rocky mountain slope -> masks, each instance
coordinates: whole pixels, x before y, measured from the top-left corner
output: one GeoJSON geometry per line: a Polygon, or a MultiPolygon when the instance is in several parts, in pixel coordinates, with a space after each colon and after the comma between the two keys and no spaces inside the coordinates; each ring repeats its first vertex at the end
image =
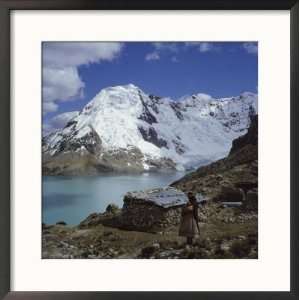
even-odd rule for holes
{"type": "Polygon", "coordinates": [[[135,172],[172,169],[182,170],[201,165],[221,158],[227,155],[230,149],[232,140],[246,133],[251,117],[257,113],[257,94],[245,93],[237,97],[216,99],[204,94],[197,94],[185,97],[176,101],[169,98],[162,98],[144,93],[141,89],[130,84],[125,86],[110,87],[102,90],[87,104],[77,116],[70,120],[64,128],[44,137],[42,142],[43,150],[43,174],[62,175],[93,174],[106,171],[128,171],[135,172]]]}
{"type": "Polygon", "coordinates": [[[241,201],[249,208],[257,210],[258,189],[258,115],[251,117],[251,126],[246,134],[234,140],[228,157],[199,168],[171,185],[184,191],[193,191],[202,193],[209,199],[217,201],[241,201]]]}

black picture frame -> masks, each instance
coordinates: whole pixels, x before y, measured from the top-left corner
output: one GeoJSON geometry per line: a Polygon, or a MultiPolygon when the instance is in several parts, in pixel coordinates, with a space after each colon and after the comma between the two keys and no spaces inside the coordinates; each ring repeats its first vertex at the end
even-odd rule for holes
{"type": "Polygon", "coordinates": [[[62,300],[97,299],[150,299],[154,297],[158,300],[168,298],[173,300],[186,299],[221,300],[275,299],[286,300],[299,299],[299,248],[298,244],[299,222],[298,205],[299,193],[298,181],[299,175],[299,92],[299,39],[299,3],[295,0],[200,0],[162,0],[158,1],[120,0],[37,0],[0,0],[0,99],[1,103],[0,112],[0,134],[1,138],[0,155],[1,162],[0,167],[0,298],[21,300],[30,299],[58,299],[62,300]],[[290,99],[291,108],[290,115],[291,153],[290,212],[291,239],[290,250],[291,257],[290,266],[290,292],[215,292],[211,291],[203,292],[79,292],[14,292],[10,290],[10,195],[11,186],[10,177],[11,173],[10,168],[11,134],[10,117],[10,13],[14,10],[88,10],[94,10],[220,10],[290,10],[290,39],[291,47],[290,60],[291,64],[290,99]]]}

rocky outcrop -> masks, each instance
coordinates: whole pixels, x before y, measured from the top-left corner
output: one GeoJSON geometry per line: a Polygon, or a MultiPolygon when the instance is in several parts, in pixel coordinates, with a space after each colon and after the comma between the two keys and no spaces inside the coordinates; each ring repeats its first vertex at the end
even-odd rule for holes
{"type": "Polygon", "coordinates": [[[75,129],[77,122],[75,121],[71,121],[64,127],[72,133],[68,135],[64,134],[58,134],[56,148],[52,150],[49,146],[45,137],[43,140],[43,152],[45,153],[44,157],[44,161],[48,161],[53,157],[57,156],[62,153],[66,153],[70,152],[74,153],[84,151],[92,155],[100,152],[102,147],[101,148],[102,143],[101,139],[97,133],[92,126],[89,126],[90,131],[86,134],[79,138],[75,139],[73,138],[77,133],[75,129]]]}
{"type": "Polygon", "coordinates": [[[252,188],[254,189],[249,190],[246,195],[246,200],[245,198],[244,205],[245,209],[250,210],[252,210],[257,211],[258,207],[258,192],[257,188],[252,188]]]}
{"type": "Polygon", "coordinates": [[[109,204],[106,209],[107,210],[103,213],[93,213],[91,214],[79,224],[79,228],[83,229],[88,228],[94,227],[100,224],[117,228],[117,227],[121,227],[120,220],[120,218],[122,211],[117,205],[113,204],[109,204]]]}
{"type": "Polygon", "coordinates": [[[234,140],[233,139],[231,150],[229,154],[230,155],[231,155],[237,152],[244,147],[246,147],[250,145],[256,146],[257,148],[258,142],[258,115],[255,115],[251,117],[251,125],[248,130],[247,134],[244,135],[234,140]]]}
{"type": "Polygon", "coordinates": [[[157,133],[153,127],[149,127],[148,129],[144,129],[143,127],[140,127],[138,128],[144,139],[144,140],[149,142],[160,148],[164,147],[168,149],[167,142],[167,141],[161,138],[159,138],[157,133]]]}
{"type": "Polygon", "coordinates": [[[219,198],[219,201],[221,201],[225,202],[230,200],[232,202],[241,202],[245,200],[245,195],[243,190],[242,189],[229,186],[222,186],[219,198]]]}

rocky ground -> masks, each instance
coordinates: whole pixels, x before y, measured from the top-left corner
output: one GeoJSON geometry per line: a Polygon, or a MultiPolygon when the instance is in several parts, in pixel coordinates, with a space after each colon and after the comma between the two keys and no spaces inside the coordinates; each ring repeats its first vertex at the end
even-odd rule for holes
{"type": "Polygon", "coordinates": [[[156,233],[146,232],[131,231],[118,228],[117,221],[120,211],[107,212],[103,214],[94,214],[90,216],[79,225],[71,227],[61,222],[55,225],[43,225],[42,252],[42,257],[47,259],[56,258],[89,258],[93,259],[106,258],[154,258],[158,259],[183,258],[257,258],[258,254],[257,235],[257,214],[254,212],[244,211],[240,208],[224,208],[219,205],[211,203],[206,205],[200,209],[200,217],[202,221],[200,224],[201,235],[195,241],[193,246],[186,246],[184,238],[178,236],[178,226],[173,226],[156,233]]]}

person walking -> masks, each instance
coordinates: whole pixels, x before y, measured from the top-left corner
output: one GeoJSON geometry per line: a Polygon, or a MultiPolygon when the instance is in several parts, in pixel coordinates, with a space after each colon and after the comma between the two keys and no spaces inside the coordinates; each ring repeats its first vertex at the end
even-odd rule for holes
{"type": "Polygon", "coordinates": [[[186,237],[188,246],[193,244],[193,239],[200,234],[198,213],[198,206],[196,198],[193,192],[188,192],[188,201],[184,207],[182,209],[181,216],[181,220],[179,228],[179,236],[183,236],[186,237]]]}

